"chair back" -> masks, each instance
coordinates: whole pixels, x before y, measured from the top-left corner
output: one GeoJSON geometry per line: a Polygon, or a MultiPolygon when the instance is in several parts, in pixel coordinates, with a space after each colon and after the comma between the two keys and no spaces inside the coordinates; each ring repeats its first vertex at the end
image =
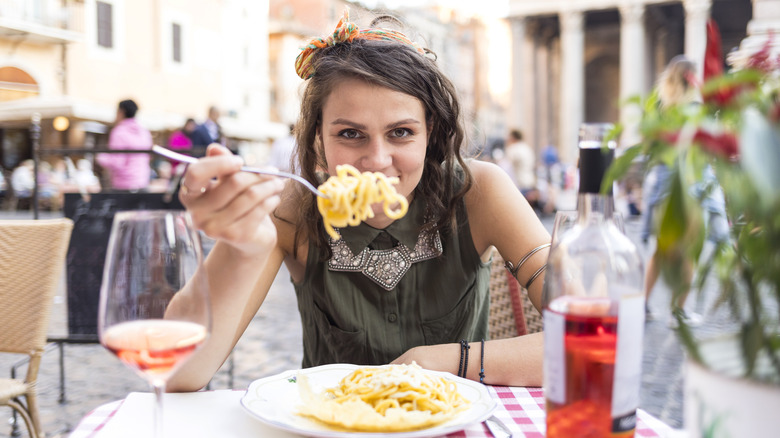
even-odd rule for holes
{"type": "Polygon", "coordinates": [[[43,349],[46,343],[47,334],[53,298],[58,286],[62,283],[68,245],[73,225],[72,220],[65,218],[40,220],[0,220],[0,351],[13,353],[32,354],[43,349]]]}
{"type": "Polygon", "coordinates": [[[541,315],[533,305],[527,293],[505,267],[504,260],[498,252],[494,250],[491,264],[490,285],[490,302],[489,333],[490,339],[501,339],[539,332],[543,330],[543,323],[541,315]]]}

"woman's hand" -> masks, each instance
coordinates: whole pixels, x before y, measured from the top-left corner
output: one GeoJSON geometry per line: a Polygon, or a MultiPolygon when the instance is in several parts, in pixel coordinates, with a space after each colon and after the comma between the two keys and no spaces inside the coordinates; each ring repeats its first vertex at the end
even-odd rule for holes
{"type": "Polygon", "coordinates": [[[458,371],[458,361],[460,353],[460,344],[438,344],[440,345],[422,346],[411,348],[393,361],[392,364],[410,364],[415,361],[421,368],[432,370],[449,372],[456,375],[458,371]]]}
{"type": "Polygon", "coordinates": [[[210,237],[227,243],[247,256],[251,256],[268,250],[276,244],[276,230],[269,216],[278,205],[280,201],[279,195],[284,185],[283,181],[274,177],[239,171],[244,161],[220,145],[213,144],[208,147],[206,156],[194,164],[189,165],[181,182],[179,198],[191,215],[196,226],[210,237]]]}
{"type": "Polygon", "coordinates": [[[468,362],[466,366],[466,355],[461,353],[461,344],[444,344],[414,347],[407,351],[391,363],[396,364],[408,364],[414,361],[423,368],[432,370],[448,372],[457,375],[461,359],[464,363],[463,367],[467,369],[466,378],[476,381],[480,381],[480,371],[484,369],[484,383],[496,385],[519,386],[542,386],[543,352],[543,332],[503,339],[487,341],[484,344],[485,352],[482,356],[482,342],[469,342],[468,362]]]}

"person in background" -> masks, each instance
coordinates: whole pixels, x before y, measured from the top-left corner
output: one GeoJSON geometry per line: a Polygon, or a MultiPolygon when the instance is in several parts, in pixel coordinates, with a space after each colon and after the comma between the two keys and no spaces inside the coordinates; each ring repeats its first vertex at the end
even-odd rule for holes
{"type": "Polygon", "coordinates": [[[174,174],[173,169],[173,165],[168,160],[159,160],[156,165],[154,177],[150,183],[149,191],[155,193],[160,193],[168,191],[170,181],[174,174]]]}
{"type": "Polygon", "coordinates": [[[31,197],[35,186],[34,167],[34,161],[31,159],[26,159],[21,162],[13,171],[11,175],[11,184],[15,198],[27,198],[31,197]]]}
{"type": "MultiPolygon", "coordinates": [[[[699,95],[694,85],[696,70],[694,62],[682,54],[671,59],[659,78],[656,90],[659,98],[659,105],[662,110],[677,106],[688,106],[699,105],[699,95]]],[[[707,240],[713,243],[720,243],[729,241],[729,226],[726,214],[724,195],[710,166],[704,170],[701,180],[688,189],[697,198],[702,197],[705,189],[707,193],[702,203],[706,214],[705,221],[707,240]]],[[[654,225],[654,210],[668,197],[669,179],[669,170],[665,164],[659,163],[651,169],[645,181],[643,193],[648,202],[642,212],[644,216],[641,237],[645,243],[652,233],[654,225]]],[[[672,312],[679,315],[689,326],[696,326],[703,321],[702,315],[688,311],[684,308],[687,297],[687,292],[672,303],[672,312]]],[[[648,300],[658,279],[659,271],[655,257],[651,257],[648,262],[645,277],[644,291],[648,300]]],[[[689,284],[693,276],[694,268],[688,259],[684,259],[686,264],[683,268],[689,284]]],[[[651,319],[655,316],[646,305],[646,318],[651,319]]],[[[677,325],[677,318],[672,318],[669,323],[673,327],[677,325]]]]}
{"type": "Polygon", "coordinates": [[[195,223],[208,237],[218,240],[205,262],[210,280],[221,287],[210,290],[214,315],[211,336],[167,384],[171,391],[194,391],[207,384],[228,355],[263,302],[284,262],[295,288],[303,331],[303,368],[332,363],[378,364],[415,362],[424,368],[461,374],[470,379],[500,385],[537,386],[542,384],[542,333],[488,341],[490,262],[494,246],[505,260],[522,263],[512,273],[526,287],[534,305],[539,309],[550,235],[510,178],[493,163],[464,159],[465,133],[455,86],[440,70],[434,57],[397,30],[381,28],[361,29],[345,14],[333,34],[313,40],[298,57],[295,70],[306,83],[296,130],[298,170],[314,186],[336,173],[337,165],[350,164],[360,171],[378,172],[400,179],[395,189],[410,202],[405,217],[391,219],[379,203],[373,206],[374,216],[356,226],[337,229],[341,239],[333,240],[325,231],[315,196],[295,181],[240,172],[241,160],[219,145],[209,145],[207,156],[188,166],[178,195],[195,223]]]}
{"type": "Polygon", "coordinates": [[[205,148],[212,143],[217,143],[224,146],[225,142],[220,124],[219,125],[220,110],[215,106],[211,106],[208,111],[208,116],[206,120],[195,128],[191,136],[192,142],[193,156],[199,157],[205,155],[205,148]]]}
{"type": "Polygon", "coordinates": [[[536,182],[536,160],[534,151],[523,139],[522,131],[518,129],[511,129],[505,149],[504,159],[510,164],[516,183],[521,192],[532,206],[539,211],[542,208],[540,194],[536,182]]]}
{"type": "Polygon", "coordinates": [[[290,123],[288,135],[277,139],[272,143],[268,164],[282,171],[288,172],[292,172],[294,166],[292,161],[296,143],[293,133],[294,129],[294,125],[290,123]]]}
{"type": "Polygon", "coordinates": [[[557,148],[551,144],[549,144],[542,149],[542,161],[544,165],[545,173],[545,179],[552,184],[557,184],[560,188],[560,175],[555,175],[561,171],[559,158],[557,148]]]}
{"type": "Polygon", "coordinates": [[[523,140],[523,133],[518,129],[512,129],[510,133],[505,149],[505,156],[511,164],[520,191],[525,195],[530,191],[534,189],[536,185],[536,171],[535,167],[536,163],[534,150],[523,140]]]}
{"type": "Polygon", "coordinates": [[[5,178],[3,174],[2,169],[0,169],[0,198],[4,198],[6,193],[7,188],[7,184],[5,180],[5,178]]]}
{"type": "MultiPolygon", "coordinates": [[[[192,155],[193,143],[192,137],[194,132],[197,127],[197,124],[194,119],[188,118],[182,127],[171,134],[168,141],[169,148],[188,155],[192,155]]],[[[175,172],[178,167],[181,163],[177,161],[171,161],[173,171],[175,172]]]]}
{"type": "MultiPolygon", "coordinates": [[[[96,155],[96,160],[99,165],[108,171],[111,188],[115,190],[135,192],[143,191],[149,186],[151,173],[150,162],[150,155],[141,153],[102,153],[96,155]]],[[[151,133],[137,122],[135,118],[138,110],[137,104],[132,100],[127,99],[119,103],[116,115],[116,123],[109,136],[108,149],[127,149],[146,150],[151,149],[153,143],[151,133]]]]}
{"type": "Polygon", "coordinates": [[[92,163],[83,157],[76,162],[76,169],[72,178],[72,180],[81,193],[96,193],[101,191],[100,179],[94,174],[92,163]]]}
{"type": "Polygon", "coordinates": [[[183,126],[179,129],[171,133],[168,143],[169,148],[185,152],[193,147],[193,142],[192,137],[197,125],[194,119],[188,118],[183,126]]]}

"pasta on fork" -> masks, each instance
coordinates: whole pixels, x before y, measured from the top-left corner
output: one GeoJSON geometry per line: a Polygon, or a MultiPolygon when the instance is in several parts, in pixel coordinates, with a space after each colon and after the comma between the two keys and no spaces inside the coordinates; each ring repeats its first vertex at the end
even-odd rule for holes
{"type": "Polygon", "coordinates": [[[398,219],[404,216],[408,209],[408,202],[405,197],[397,193],[393,185],[398,183],[398,177],[389,177],[379,172],[360,172],[353,166],[346,164],[337,166],[337,172],[317,188],[326,194],[327,198],[317,197],[318,209],[322,216],[326,231],[333,240],[339,240],[340,236],[333,227],[357,226],[366,219],[374,216],[372,205],[381,201],[384,213],[391,219],[398,219]],[[398,204],[398,209],[393,209],[394,204],[398,204]]]}

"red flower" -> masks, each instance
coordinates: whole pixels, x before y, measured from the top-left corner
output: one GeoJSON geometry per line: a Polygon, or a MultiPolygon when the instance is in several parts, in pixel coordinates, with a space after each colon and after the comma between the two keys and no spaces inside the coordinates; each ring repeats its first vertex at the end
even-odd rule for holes
{"type": "Polygon", "coordinates": [[[712,154],[728,159],[735,159],[739,153],[739,146],[737,138],[733,133],[727,132],[713,135],[709,132],[700,129],[694,134],[693,142],[697,144],[704,150],[712,154]]]}
{"type": "Polygon", "coordinates": [[[673,146],[677,144],[678,138],[679,140],[680,130],[672,132],[673,131],[663,131],[659,132],[658,136],[659,140],[669,144],[673,146]]]}
{"type": "Polygon", "coordinates": [[[755,90],[759,85],[759,78],[754,76],[745,76],[733,79],[725,76],[721,76],[707,82],[701,89],[702,99],[705,104],[721,108],[727,107],[737,103],[737,100],[741,94],[755,90]]]}
{"type": "MultiPolygon", "coordinates": [[[[705,151],[717,156],[732,160],[738,157],[739,151],[739,144],[736,135],[730,132],[714,134],[699,128],[694,135],[692,142],[698,145],[705,151]]],[[[668,144],[672,146],[676,146],[680,136],[680,130],[676,131],[660,131],[657,135],[658,140],[668,144]]]]}
{"type": "Polygon", "coordinates": [[[765,73],[771,72],[775,67],[775,63],[772,62],[769,57],[770,55],[772,42],[774,35],[770,30],[769,36],[762,49],[749,57],[746,68],[758,70],[765,73]]]}
{"type": "Polygon", "coordinates": [[[729,105],[735,101],[737,96],[745,89],[744,84],[735,84],[723,84],[716,88],[706,91],[702,90],[702,98],[704,103],[720,107],[724,107],[729,105]]]}
{"type": "Polygon", "coordinates": [[[707,40],[704,60],[703,73],[703,77],[705,81],[709,79],[723,74],[723,66],[720,33],[715,21],[710,18],[707,23],[707,40]]]}

